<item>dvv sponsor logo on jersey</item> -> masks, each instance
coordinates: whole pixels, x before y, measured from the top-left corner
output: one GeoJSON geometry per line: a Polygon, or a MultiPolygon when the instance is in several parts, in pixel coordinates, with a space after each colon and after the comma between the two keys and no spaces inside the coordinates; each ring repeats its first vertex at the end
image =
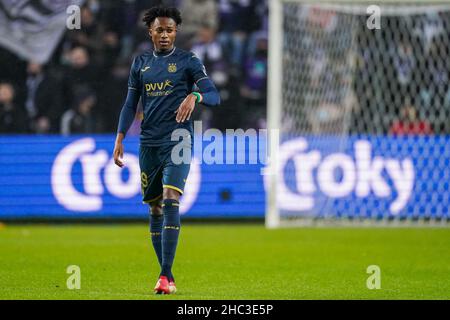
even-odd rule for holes
{"type": "Polygon", "coordinates": [[[169,89],[174,87],[173,86],[171,80],[166,80],[162,82],[149,83],[145,84],[145,88],[148,96],[163,96],[171,94],[173,91],[169,89]]]}
{"type": "MultiPolygon", "coordinates": [[[[104,203],[103,197],[107,192],[116,198],[128,201],[141,201],[132,199],[140,194],[141,180],[139,160],[135,154],[124,153],[124,159],[129,177],[125,180],[122,173],[122,169],[115,165],[112,156],[105,150],[98,150],[94,138],[84,138],[75,141],[66,146],[59,152],[54,161],[51,172],[51,185],[53,194],[58,203],[67,210],[78,212],[94,212],[102,210],[104,203]],[[81,173],[81,184],[78,177],[76,184],[73,179],[81,173]]],[[[199,190],[201,177],[199,162],[194,158],[191,164],[191,168],[187,183],[189,187],[183,195],[180,207],[181,214],[187,212],[195,201],[199,190]]]]}
{"type": "Polygon", "coordinates": [[[308,150],[308,141],[303,137],[283,143],[280,147],[278,163],[279,167],[278,192],[278,205],[281,210],[292,211],[303,211],[314,210],[316,203],[316,197],[321,194],[334,199],[352,196],[359,198],[372,197],[390,199],[389,210],[391,214],[397,214],[406,206],[412,195],[415,179],[415,171],[412,159],[408,157],[401,159],[389,158],[373,154],[371,142],[364,140],[357,140],[353,145],[354,156],[338,152],[325,155],[319,150],[308,150]]]}

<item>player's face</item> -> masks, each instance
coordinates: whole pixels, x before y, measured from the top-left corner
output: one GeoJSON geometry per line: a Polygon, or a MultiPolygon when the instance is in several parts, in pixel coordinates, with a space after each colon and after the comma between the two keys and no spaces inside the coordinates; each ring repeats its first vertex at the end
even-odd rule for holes
{"type": "Polygon", "coordinates": [[[159,17],[155,19],[155,20],[149,30],[149,34],[151,38],[155,48],[158,51],[167,51],[172,49],[174,44],[175,38],[176,38],[177,26],[175,22],[172,18],[163,17],[159,17]]]}

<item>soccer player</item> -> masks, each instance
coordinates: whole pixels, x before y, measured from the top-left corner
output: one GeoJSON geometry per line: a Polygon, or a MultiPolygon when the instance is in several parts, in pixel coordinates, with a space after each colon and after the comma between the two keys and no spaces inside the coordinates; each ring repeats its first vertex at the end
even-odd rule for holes
{"type": "Polygon", "coordinates": [[[127,97],[120,114],[118,129],[114,150],[114,160],[116,165],[123,168],[123,140],[134,119],[138,102],[141,98],[144,113],[141,125],[139,156],[143,202],[150,205],[150,231],[152,243],[161,268],[161,272],[154,290],[156,294],[170,294],[176,291],[172,270],[180,229],[179,200],[183,192],[190,167],[190,161],[173,161],[171,154],[173,147],[180,142],[172,140],[172,133],[178,129],[186,129],[187,134],[184,138],[183,152],[188,149],[189,159],[192,153],[193,131],[191,115],[197,103],[213,106],[220,104],[220,98],[216,88],[207,75],[204,67],[198,58],[192,53],[176,48],[174,44],[178,29],[182,21],[180,12],[176,8],[154,7],[147,11],[143,19],[146,25],[154,47],[154,51],[141,54],[134,59],[130,72],[127,97]],[[199,91],[192,91],[196,87],[199,91]]]}

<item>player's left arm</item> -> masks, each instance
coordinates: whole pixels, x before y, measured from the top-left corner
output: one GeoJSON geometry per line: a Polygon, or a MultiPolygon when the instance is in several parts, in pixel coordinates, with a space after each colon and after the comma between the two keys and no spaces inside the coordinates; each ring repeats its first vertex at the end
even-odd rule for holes
{"type": "Polygon", "coordinates": [[[199,92],[194,92],[192,93],[198,97],[198,101],[197,102],[204,104],[208,106],[216,106],[220,104],[220,96],[213,82],[207,77],[202,79],[201,79],[196,83],[198,88],[199,88],[199,92]]]}
{"type": "Polygon", "coordinates": [[[177,113],[176,120],[178,122],[183,122],[190,119],[190,117],[194,109],[196,103],[200,103],[204,104],[208,106],[216,106],[220,104],[220,96],[213,82],[209,78],[206,73],[205,68],[198,58],[192,55],[189,65],[189,70],[196,84],[199,89],[199,92],[193,92],[186,97],[176,112],[177,113]]]}

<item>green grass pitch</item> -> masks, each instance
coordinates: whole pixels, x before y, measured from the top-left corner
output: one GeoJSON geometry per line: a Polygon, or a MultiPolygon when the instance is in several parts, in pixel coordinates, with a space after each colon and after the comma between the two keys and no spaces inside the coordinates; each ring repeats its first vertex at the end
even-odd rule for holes
{"type": "Polygon", "coordinates": [[[353,228],[309,228],[266,230],[262,225],[242,224],[183,224],[174,269],[178,290],[177,295],[165,296],[156,296],[152,292],[159,270],[148,235],[148,228],[145,224],[123,225],[33,225],[3,226],[0,231],[0,299],[248,299],[450,299],[450,229],[414,228],[409,229],[353,228]],[[70,265],[79,265],[81,272],[81,290],[69,290],[66,285],[67,277],[66,268],[70,265]],[[369,290],[366,286],[367,275],[366,270],[369,265],[378,265],[381,270],[381,289],[369,290]]]}

